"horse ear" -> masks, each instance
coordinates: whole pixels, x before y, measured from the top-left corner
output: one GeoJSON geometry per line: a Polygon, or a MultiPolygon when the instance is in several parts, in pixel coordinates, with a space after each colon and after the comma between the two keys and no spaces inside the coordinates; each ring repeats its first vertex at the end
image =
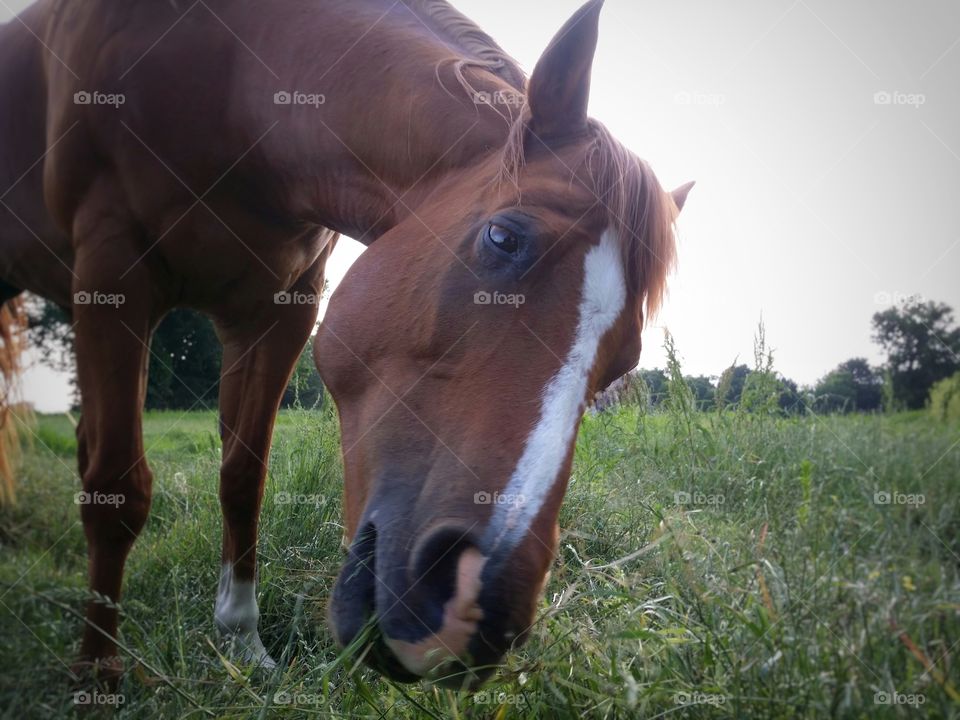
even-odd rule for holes
{"type": "Polygon", "coordinates": [[[539,137],[544,138],[573,135],[586,129],[591,69],[598,38],[599,15],[604,0],[591,0],[579,9],[564,25],[554,37],[537,63],[528,83],[527,93],[531,116],[530,128],[539,137]]]}
{"type": "Polygon", "coordinates": [[[670,193],[678,212],[683,208],[686,199],[689,192],[695,185],[695,181],[691,181],[675,189],[670,193]]]}

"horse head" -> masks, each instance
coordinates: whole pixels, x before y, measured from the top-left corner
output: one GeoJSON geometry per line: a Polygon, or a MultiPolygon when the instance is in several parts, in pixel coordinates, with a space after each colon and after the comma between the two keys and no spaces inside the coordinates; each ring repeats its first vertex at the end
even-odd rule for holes
{"type": "Polygon", "coordinates": [[[524,106],[512,122],[507,142],[445,177],[407,218],[384,234],[358,259],[334,294],[315,342],[315,360],[338,408],[342,430],[348,558],[334,587],[330,622],[339,643],[369,642],[367,661],[389,676],[403,681],[429,676],[449,685],[472,686],[491,672],[504,653],[528,635],[558,542],[558,514],[570,474],[576,431],[589,398],[638,364],[644,319],[657,310],[675,254],[673,223],[691,185],[665,193],[653,172],[586,113],[601,1],[583,6],[554,37],[529,78],[524,106]]]}

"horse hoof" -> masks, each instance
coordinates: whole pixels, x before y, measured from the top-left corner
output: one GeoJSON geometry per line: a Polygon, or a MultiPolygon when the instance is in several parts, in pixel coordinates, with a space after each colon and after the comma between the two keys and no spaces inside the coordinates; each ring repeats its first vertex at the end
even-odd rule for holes
{"type": "Polygon", "coordinates": [[[257,662],[258,666],[263,669],[271,671],[277,668],[277,662],[268,654],[264,654],[257,662]]]}
{"type": "Polygon", "coordinates": [[[256,632],[251,633],[236,633],[228,635],[225,639],[227,646],[227,656],[236,664],[248,666],[254,666],[262,670],[273,671],[277,666],[276,661],[269,655],[256,632]]]}
{"type": "Polygon", "coordinates": [[[72,675],[72,686],[78,689],[99,688],[111,693],[116,690],[124,673],[124,664],[121,658],[114,656],[102,658],[93,658],[81,657],[69,667],[72,675]]]}

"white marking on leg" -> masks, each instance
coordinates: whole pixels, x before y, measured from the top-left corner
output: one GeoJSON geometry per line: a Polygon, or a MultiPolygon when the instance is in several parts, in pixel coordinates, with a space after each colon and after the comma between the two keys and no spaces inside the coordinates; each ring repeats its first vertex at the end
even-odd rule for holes
{"type": "Polygon", "coordinates": [[[235,580],[233,576],[233,569],[230,563],[222,564],[214,615],[218,629],[235,643],[236,649],[244,662],[257,664],[272,670],[277,665],[266,651],[259,637],[257,628],[259,617],[259,611],[256,599],[256,582],[235,580]]]}
{"type": "Polygon", "coordinates": [[[519,542],[540,510],[557,479],[578,421],[584,410],[589,376],[593,368],[601,340],[612,327],[626,305],[626,287],[622,259],[617,233],[608,229],[602,236],[599,244],[588,251],[584,263],[584,278],[575,340],[563,365],[545,387],[539,420],[528,438],[524,451],[502,495],[512,501],[497,505],[485,535],[485,544],[491,551],[503,544],[508,549],[519,542]]]}

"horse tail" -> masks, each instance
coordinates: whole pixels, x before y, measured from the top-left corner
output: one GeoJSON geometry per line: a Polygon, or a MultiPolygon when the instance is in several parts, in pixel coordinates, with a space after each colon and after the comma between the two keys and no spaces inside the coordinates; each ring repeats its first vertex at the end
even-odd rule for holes
{"type": "Polygon", "coordinates": [[[20,448],[14,409],[14,405],[18,395],[25,326],[25,315],[20,299],[12,299],[0,305],[0,505],[13,503],[15,496],[15,474],[20,448]]]}

